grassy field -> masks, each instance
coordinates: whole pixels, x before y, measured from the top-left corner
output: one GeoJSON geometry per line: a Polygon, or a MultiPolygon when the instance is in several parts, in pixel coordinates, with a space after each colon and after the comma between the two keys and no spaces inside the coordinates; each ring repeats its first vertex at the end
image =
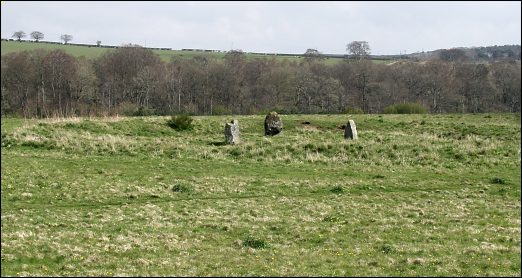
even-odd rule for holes
{"type": "MultiPolygon", "coordinates": [[[[114,49],[108,48],[102,48],[70,45],[52,44],[29,42],[5,41],[1,41],[1,55],[13,52],[42,48],[47,50],[62,49],[67,53],[73,56],[78,57],[83,56],[89,58],[96,58],[101,56],[108,51],[114,51],[114,49]]],[[[220,53],[192,51],[170,50],[153,50],[163,61],[167,62],[171,61],[172,57],[178,57],[190,59],[196,56],[202,56],[210,58],[220,59],[224,57],[225,53],[220,53]]],[[[247,59],[264,58],[274,58],[277,60],[286,60],[299,62],[303,57],[285,56],[262,55],[256,54],[247,54],[247,59]]],[[[343,60],[342,58],[329,58],[325,60],[327,64],[335,64],[343,60]]],[[[374,60],[374,63],[389,63],[394,61],[388,60],[374,60]]]]}
{"type": "Polygon", "coordinates": [[[3,118],[1,126],[1,224],[1,276],[361,276],[521,276],[521,263],[520,114],[469,114],[464,115],[283,115],[284,131],[275,137],[263,137],[263,116],[238,116],[242,142],[237,145],[224,145],[223,126],[232,116],[194,117],[194,130],[178,132],[165,125],[167,117],[47,119],[41,120],[3,118]],[[359,135],[358,141],[344,140],[340,127],[349,119],[355,120],[359,135]]]}

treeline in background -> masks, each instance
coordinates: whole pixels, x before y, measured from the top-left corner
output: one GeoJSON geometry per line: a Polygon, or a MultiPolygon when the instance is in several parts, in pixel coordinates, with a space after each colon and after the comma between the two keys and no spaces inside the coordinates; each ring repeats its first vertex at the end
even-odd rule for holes
{"type": "Polygon", "coordinates": [[[241,51],[228,51],[223,59],[211,59],[204,57],[189,59],[174,58],[169,62],[164,62],[149,49],[131,46],[116,49],[96,59],[76,58],[60,50],[35,50],[9,53],[1,57],[1,116],[47,117],[130,115],[165,115],[185,113],[195,115],[249,114],[265,113],[272,110],[284,114],[309,113],[383,113],[398,110],[390,109],[398,105],[414,103],[417,107],[432,113],[521,112],[521,61],[509,60],[490,63],[479,63],[435,58],[425,61],[399,61],[388,64],[377,64],[367,59],[351,59],[332,65],[326,63],[321,55],[310,55],[299,61],[278,60],[274,58],[251,59],[241,51]]]}

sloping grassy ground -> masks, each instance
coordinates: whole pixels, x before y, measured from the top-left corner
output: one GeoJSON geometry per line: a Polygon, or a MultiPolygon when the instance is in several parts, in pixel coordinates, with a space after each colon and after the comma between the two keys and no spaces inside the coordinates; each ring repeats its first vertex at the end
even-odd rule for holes
{"type": "Polygon", "coordinates": [[[520,151],[520,116],[512,114],[479,114],[470,115],[283,115],[284,131],[275,137],[263,137],[263,116],[238,116],[242,142],[238,145],[224,145],[223,126],[232,116],[196,117],[193,131],[178,132],[166,126],[167,117],[121,118],[82,118],[59,120],[2,119],[1,207],[2,211],[1,249],[1,276],[80,276],[205,276],[521,276],[520,151]],[[354,118],[359,134],[359,141],[345,141],[340,126],[349,120],[354,118]]]}
{"type": "MultiPolygon", "coordinates": [[[[97,58],[109,51],[115,51],[111,48],[103,48],[73,45],[53,44],[29,42],[7,41],[1,41],[1,55],[13,52],[38,49],[39,48],[49,50],[62,49],[67,53],[75,57],[97,58]]],[[[168,62],[174,57],[191,58],[197,55],[214,58],[223,58],[225,54],[221,53],[193,52],[194,51],[168,50],[153,50],[154,53],[160,56],[163,61],[168,62]]]]}
{"type": "MultiPolygon", "coordinates": [[[[48,50],[62,49],[67,53],[73,56],[78,57],[83,56],[87,58],[97,58],[103,55],[107,51],[114,51],[114,49],[71,45],[52,44],[29,42],[7,41],[1,41],[1,55],[13,52],[28,50],[32,50],[40,48],[48,50]]],[[[210,58],[220,59],[224,57],[225,53],[193,51],[169,50],[153,50],[163,61],[168,62],[174,57],[190,59],[196,56],[202,56],[210,58]]],[[[264,58],[274,58],[277,60],[287,59],[286,60],[299,62],[303,57],[287,56],[261,55],[257,54],[246,54],[247,59],[264,58]]],[[[341,58],[326,58],[326,64],[335,64],[344,60],[341,58]]],[[[377,64],[388,63],[394,62],[391,60],[374,60],[372,61],[377,64]]]]}

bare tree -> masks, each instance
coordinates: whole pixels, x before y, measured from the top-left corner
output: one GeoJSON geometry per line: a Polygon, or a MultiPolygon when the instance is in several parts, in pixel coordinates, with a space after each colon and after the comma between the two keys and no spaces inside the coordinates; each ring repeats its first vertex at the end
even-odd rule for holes
{"type": "Polygon", "coordinates": [[[61,49],[57,49],[48,53],[42,60],[43,79],[46,85],[46,91],[50,92],[47,97],[54,108],[53,114],[61,116],[69,116],[73,114],[72,107],[73,107],[72,102],[73,102],[72,95],[71,86],[75,76],[77,68],[77,59],[67,53],[61,49]]]}
{"type": "Polygon", "coordinates": [[[362,103],[363,111],[367,113],[371,113],[369,100],[370,86],[371,81],[374,77],[373,78],[374,73],[373,66],[374,68],[372,61],[365,60],[355,64],[355,72],[356,72],[354,80],[354,87],[358,90],[360,95],[360,99],[362,103]]]}
{"type": "Polygon", "coordinates": [[[503,63],[494,63],[491,65],[492,69],[492,79],[496,88],[498,88],[499,93],[498,94],[500,101],[506,109],[510,112],[520,112],[521,104],[520,84],[521,74],[520,64],[505,62],[503,63]]]}
{"type": "Polygon", "coordinates": [[[36,42],[39,42],[39,40],[44,38],[44,34],[38,31],[34,31],[30,34],[33,39],[35,39],[36,42]]]}
{"type": "Polygon", "coordinates": [[[225,63],[233,67],[242,67],[246,59],[246,55],[245,54],[242,50],[238,49],[239,50],[231,50],[226,53],[224,57],[225,61],[225,63]]]}
{"type": "Polygon", "coordinates": [[[367,41],[353,41],[347,45],[347,51],[351,54],[355,56],[359,59],[361,59],[367,57],[370,53],[370,47],[367,41]]]}
{"type": "Polygon", "coordinates": [[[63,43],[66,44],[73,39],[72,35],[64,34],[62,35],[61,36],[61,40],[65,42],[63,43]]]}
{"type": "Polygon", "coordinates": [[[313,61],[323,59],[324,57],[322,54],[322,53],[315,49],[307,49],[303,56],[304,56],[306,61],[313,61]]]}
{"type": "Polygon", "coordinates": [[[26,36],[25,32],[20,30],[21,31],[14,32],[12,36],[12,37],[17,38],[18,41],[21,42],[21,38],[26,37],[26,36]]]}
{"type": "MultiPolygon", "coordinates": [[[[96,59],[76,58],[60,50],[51,51],[40,49],[2,54],[0,66],[0,114],[32,117],[106,115],[131,112],[127,115],[146,115],[150,113],[161,115],[182,112],[201,115],[254,114],[267,110],[285,113],[355,113],[361,111],[368,113],[381,112],[388,105],[410,102],[419,103],[434,113],[509,112],[519,113],[521,108],[521,63],[501,59],[494,63],[470,63],[460,60],[448,62],[435,57],[423,63],[404,61],[392,64],[375,64],[369,59],[331,64],[322,59],[316,59],[312,62],[270,58],[264,59],[251,59],[246,54],[239,51],[230,51],[223,60],[200,56],[193,59],[178,57],[166,65],[153,50],[133,45],[113,49],[96,59]]],[[[312,49],[309,54],[317,53],[312,49]]]]}
{"type": "Polygon", "coordinates": [[[439,52],[439,56],[440,60],[454,62],[467,60],[467,57],[463,49],[452,48],[454,49],[444,49],[439,52]]]}

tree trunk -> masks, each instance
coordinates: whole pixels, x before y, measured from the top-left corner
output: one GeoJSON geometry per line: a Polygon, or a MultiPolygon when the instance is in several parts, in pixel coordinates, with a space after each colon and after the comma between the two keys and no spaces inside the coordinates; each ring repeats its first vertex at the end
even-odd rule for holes
{"type": "Polygon", "coordinates": [[[178,113],[182,112],[181,111],[181,101],[180,103],[181,99],[181,92],[178,88],[178,113]]]}

